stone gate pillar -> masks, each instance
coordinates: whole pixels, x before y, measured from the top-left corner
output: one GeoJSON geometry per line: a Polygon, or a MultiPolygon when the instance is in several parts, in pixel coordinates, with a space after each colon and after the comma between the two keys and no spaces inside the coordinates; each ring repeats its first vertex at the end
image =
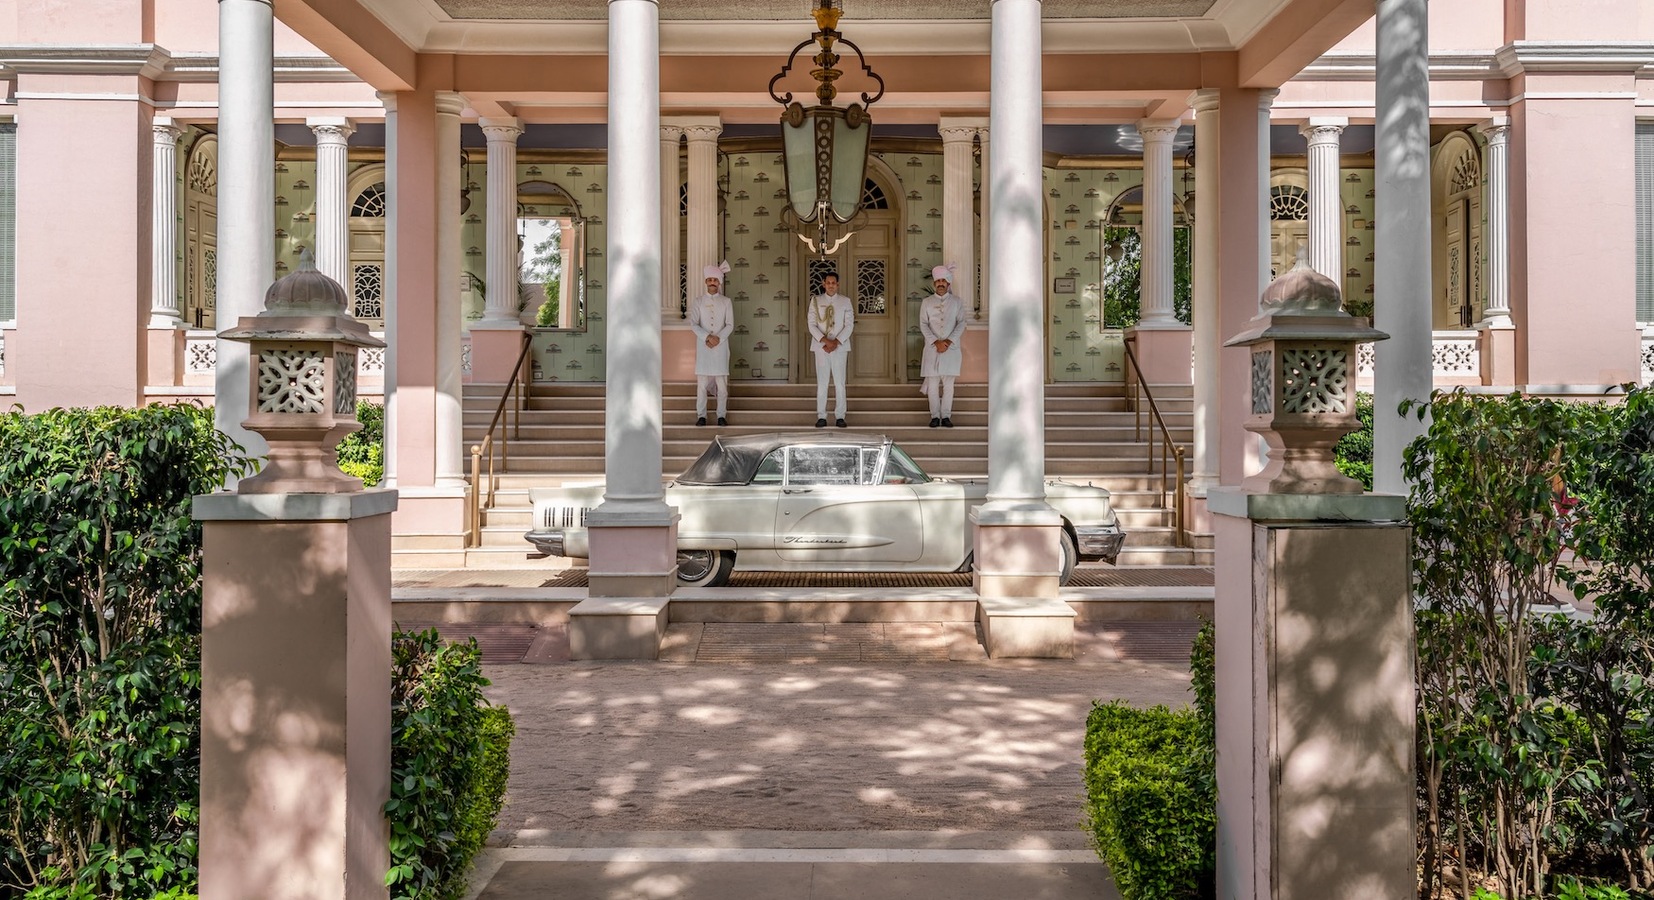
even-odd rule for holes
{"type": "Polygon", "coordinates": [[[1410,537],[1400,496],[1367,493],[1333,466],[1331,445],[1355,427],[1354,344],[1385,337],[1341,312],[1337,286],[1302,263],[1265,292],[1262,312],[1229,346],[1245,346],[1251,353],[1251,414],[1245,426],[1269,442],[1269,466],[1236,486],[1214,488],[1207,494],[1216,538],[1216,663],[1218,818],[1218,896],[1224,900],[1410,900],[1415,896],[1413,623],[1410,584],[1410,537]]]}

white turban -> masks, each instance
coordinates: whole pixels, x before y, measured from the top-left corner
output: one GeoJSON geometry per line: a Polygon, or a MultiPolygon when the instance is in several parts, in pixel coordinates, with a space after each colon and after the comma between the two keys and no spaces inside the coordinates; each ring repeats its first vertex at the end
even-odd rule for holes
{"type": "Polygon", "coordinates": [[[703,268],[703,278],[717,279],[722,284],[724,280],[724,276],[730,269],[729,262],[725,261],[715,265],[708,265],[703,268]]]}
{"type": "Polygon", "coordinates": [[[932,269],[933,280],[943,280],[947,281],[951,284],[953,277],[953,265],[947,265],[945,266],[937,266],[932,269]]]}

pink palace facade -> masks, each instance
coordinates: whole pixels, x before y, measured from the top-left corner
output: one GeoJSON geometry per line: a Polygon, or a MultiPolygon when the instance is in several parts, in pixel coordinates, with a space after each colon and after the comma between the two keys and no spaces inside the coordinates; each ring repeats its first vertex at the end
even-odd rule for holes
{"type": "MultiPolygon", "coordinates": [[[[740,329],[732,337],[733,381],[806,381],[803,304],[822,266],[787,223],[777,108],[765,89],[791,47],[814,31],[806,1],[546,0],[0,0],[0,399],[26,408],[197,400],[246,409],[245,352],[213,335],[259,308],[265,288],[310,250],[390,347],[361,359],[361,392],[391,400],[388,477],[400,493],[398,539],[462,534],[467,527],[460,408],[466,384],[500,384],[551,289],[561,298],[533,332],[532,378],[606,383],[609,430],[607,543],[593,536],[593,583],[648,594],[673,529],[659,498],[661,384],[692,380],[692,343],[680,306],[703,265],[727,258],[740,329]]],[[[1244,351],[1219,349],[1253,315],[1261,288],[1301,253],[1394,338],[1362,356],[1358,378],[1385,407],[1445,384],[1576,397],[1654,377],[1654,6],[1642,0],[881,0],[848,0],[840,31],[860,45],[888,90],[875,106],[865,221],[831,258],[861,305],[852,381],[883,383],[917,380],[916,308],[934,264],[958,264],[956,289],[972,312],[965,379],[990,382],[993,501],[979,524],[1040,559],[1050,555],[1036,410],[1043,383],[1121,380],[1124,339],[1133,339],[1150,381],[1192,389],[1196,414],[1191,495],[1238,480],[1256,461],[1256,443],[1239,429],[1247,394],[1244,351]],[[1141,259],[1141,321],[1115,330],[1100,289],[1122,254],[1123,228],[1141,259]],[[1192,293],[1179,298],[1175,266],[1192,272],[1192,293]]],[[[1378,487],[1393,490],[1405,426],[1381,415],[1378,487]]],[[[998,569],[1012,583],[1043,564],[998,569]]]]}

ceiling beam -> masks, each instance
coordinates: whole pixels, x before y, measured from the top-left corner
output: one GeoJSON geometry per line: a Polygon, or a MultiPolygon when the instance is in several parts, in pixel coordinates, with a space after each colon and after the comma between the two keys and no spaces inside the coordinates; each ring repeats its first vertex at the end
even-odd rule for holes
{"type": "Polygon", "coordinates": [[[1375,14],[1375,0],[1294,0],[1259,29],[1239,50],[1237,72],[1239,86],[1245,88],[1278,88],[1324,54],[1375,14]]]}
{"type": "Polygon", "coordinates": [[[407,91],[415,88],[417,81],[416,52],[364,7],[359,0],[274,0],[275,17],[378,91],[407,91]]]}

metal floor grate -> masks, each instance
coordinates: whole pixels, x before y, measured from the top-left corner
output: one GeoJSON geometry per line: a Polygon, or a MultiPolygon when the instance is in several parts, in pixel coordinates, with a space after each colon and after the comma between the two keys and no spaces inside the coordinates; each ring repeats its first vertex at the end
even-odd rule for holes
{"type": "MultiPolygon", "coordinates": [[[[728,586],[734,588],[919,588],[932,587],[969,588],[973,579],[969,573],[793,573],[737,572],[731,575],[728,586]]],[[[1069,587],[1177,587],[1214,585],[1213,569],[1208,567],[1165,569],[1143,567],[1119,569],[1077,568],[1069,587]]],[[[570,569],[544,582],[542,587],[565,588],[588,587],[587,569],[570,569]]]]}

